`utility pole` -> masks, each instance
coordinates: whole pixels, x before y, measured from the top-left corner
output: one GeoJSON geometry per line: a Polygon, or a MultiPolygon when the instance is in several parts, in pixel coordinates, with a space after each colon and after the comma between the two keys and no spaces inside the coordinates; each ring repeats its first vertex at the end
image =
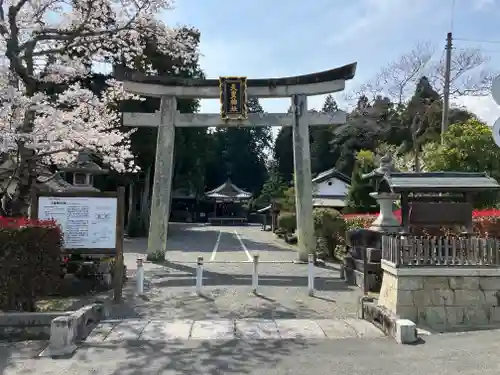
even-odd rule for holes
{"type": "Polygon", "coordinates": [[[446,52],[444,79],[443,104],[442,118],[441,129],[441,142],[443,143],[444,138],[443,137],[448,128],[449,122],[449,107],[450,85],[451,68],[452,48],[452,34],[450,31],[447,35],[446,52]]]}

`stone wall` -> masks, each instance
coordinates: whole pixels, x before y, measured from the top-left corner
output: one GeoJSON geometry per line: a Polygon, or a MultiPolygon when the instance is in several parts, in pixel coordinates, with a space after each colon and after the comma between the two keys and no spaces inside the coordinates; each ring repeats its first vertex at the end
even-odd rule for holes
{"type": "Polygon", "coordinates": [[[0,340],[8,340],[13,341],[22,340],[44,340],[49,339],[51,322],[54,318],[65,315],[69,315],[69,312],[11,312],[9,313],[0,313],[0,340]]]}
{"type": "Polygon", "coordinates": [[[500,325],[500,269],[446,267],[432,267],[396,268],[390,262],[382,261],[382,267],[384,272],[380,296],[378,304],[384,307],[401,318],[410,319],[418,325],[424,326],[441,331],[450,331],[472,329],[500,325]]]}

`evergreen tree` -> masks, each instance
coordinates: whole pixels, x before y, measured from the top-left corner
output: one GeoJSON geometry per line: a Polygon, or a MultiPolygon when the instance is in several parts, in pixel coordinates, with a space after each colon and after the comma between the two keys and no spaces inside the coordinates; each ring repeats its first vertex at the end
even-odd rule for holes
{"type": "MultiPolygon", "coordinates": [[[[333,140],[335,127],[327,126],[322,127],[315,127],[310,129],[311,133],[311,168],[313,175],[320,173],[335,166],[335,163],[338,156],[332,149],[331,144],[333,140]]],[[[338,106],[332,95],[328,95],[326,98],[321,112],[326,113],[332,113],[338,111],[338,106]]]]}
{"type": "Polygon", "coordinates": [[[339,110],[337,103],[334,98],[331,94],[330,94],[326,96],[324,104],[322,110],[323,113],[330,113],[335,112],[339,110]]]}
{"type": "MultiPolygon", "coordinates": [[[[263,184],[267,179],[267,170],[266,166],[267,158],[267,153],[272,139],[270,127],[229,127],[227,128],[219,128],[212,134],[213,144],[213,151],[208,160],[207,173],[207,189],[213,188],[230,178],[232,182],[241,188],[250,191],[255,195],[259,194],[263,184]]],[[[263,113],[264,111],[257,98],[250,98],[247,103],[248,113],[263,113]]]]}
{"type": "Polygon", "coordinates": [[[284,197],[284,193],[287,188],[287,185],[280,175],[274,162],[272,162],[269,168],[269,176],[267,180],[263,185],[261,193],[256,202],[258,206],[263,207],[275,202],[284,197]]]}
{"type": "Polygon", "coordinates": [[[362,175],[371,172],[375,167],[373,151],[365,150],[360,150],[356,156],[356,161],[351,179],[351,185],[348,190],[347,205],[345,211],[351,213],[371,213],[375,211],[377,206],[375,199],[368,195],[375,190],[374,189],[372,182],[367,180],[362,179],[362,175]]]}
{"type": "Polygon", "coordinates": [[[282,127],[278,133],[274,143],[273,152],[273,158],[276,163],[276,167],[279,173],[287,184],[293,183],[293,174],[294,170],[293,157],[293,136],[291,127],[282,127]]]}

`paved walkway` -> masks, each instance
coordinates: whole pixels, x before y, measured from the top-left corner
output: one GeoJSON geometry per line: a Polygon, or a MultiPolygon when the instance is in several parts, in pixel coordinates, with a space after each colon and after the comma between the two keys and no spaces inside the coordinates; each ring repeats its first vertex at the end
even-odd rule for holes
{"type": "Polygon", "coordinates": [[[45,375],[168,375],[278,375],[301,374],[327,375],[336,374],[363,375],[399,375],[403,374],[422,375],[436,374],[443,375],[500,375],[500,363],[498,353],[500,349],[499,330],[479,332],[425,336],[421,345],[410,346],[397,344],[388,338],[332,340],[328,339],[260,340],[216,340],[142,341],[86,345],[78,350],[73,357],[54,360],[49,358],[32,358],[43,349],[37,343],[23,344],[26,348],[20,348],[14,344],[0,344],[0,374],[5,375],[26,375],[30,374],[45,375]]]}
{"type": "Polygon", "coordinates": [[[145,257],[147,245],[145,239],[130,239],[125,242],[125,261],[127,265],[129,279],[124,289],[124,303],[118,306],[111,306],[109,319],[169,320],[188,319],[196,320],[209,319],[333,319],[357,318],[358,299],[361,294],[359,288],[348,286],[340,279],[338,269],[315,268],[317,293],[314,298],[307,295],[307,265],[291,263],[296,257],[296,249],[280,240],[272,233],[261,231],[259,227],[219,227],[173,224],[169,232],[167,259],[163,264],[145,263],[145,298],[136,297],[136,257],[145,257]],[[263,262],[259,266],[259,287],[257,295],[251,294],[252,263],[248,262],[247,252],[251,254],[258,253],[263,262]],[[203,279],[203,298],[194,295],[197,256],[203,256],[205,260],[203,279]]]}
{"type": "Polygon", "coordinates": [[[366,321],[354,319],[339,320],[323,319],[319,320],[299,319],[244,319],[240,320],[183,320],[161,321],[136,320],[114,321],[102,321],[86,340],[86,344],[93,343],[107,343],[126,340],[137,341],[217,340],[225,340],[242,339],[246,340],[259,339],[269,339],[273,340],[286,339],[334,339],[357,338],[379,338],[384,336],[378,329],[366,321]]]}

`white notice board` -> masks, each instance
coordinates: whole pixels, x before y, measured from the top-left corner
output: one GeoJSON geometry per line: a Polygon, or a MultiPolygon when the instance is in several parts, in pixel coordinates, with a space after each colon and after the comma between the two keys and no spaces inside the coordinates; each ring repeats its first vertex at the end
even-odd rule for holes
{"type": "Polygon", "coordinates": [[[54,220],[61,226],[64,237],[64,248],[69,249],[114,249],[116,246],[116,232],[118,201],[117,197],[54,197],[40,196],[38,199],[38,219],[43,220],[54,220]]]}

